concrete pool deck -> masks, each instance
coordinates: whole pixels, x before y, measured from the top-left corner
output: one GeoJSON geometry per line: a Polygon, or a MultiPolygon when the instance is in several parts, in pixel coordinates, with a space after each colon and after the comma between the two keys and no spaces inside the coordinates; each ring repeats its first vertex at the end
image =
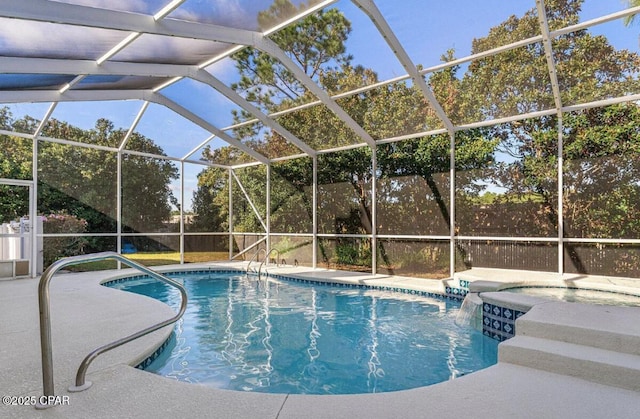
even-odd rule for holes
{"type": "MultiPolygon", "coordinates": [[[[172,316],[172,309],[159,302],[145,297],[99,286],[102,280],[114,276],[114,272],[57,274],[51,283],[52,331],[56,396],[68,396],[68,404],[37,411],[31,406],[0,405],[0,418],[146,418],[169,417],[207,418],[267,418],[288,419],[311,418],[459,418],[636,418],[640,407],[640,308],[580,306],[580,319],[571,319],[559,303],[540,304],[535,312],[518,320],[530,318],[528,327],[521,327],[528,336],[517,336],[507,345],[501,344],[498,365],[437,385],[404,391],[376,394],[331,396],[243,393],[178,382],[129,367],[142,359],[163,342],[169,331],[163,330],[102,355],[91,366],[87,377],[94,385],[82,393],[69,393],[66,388],[73,384],[76,369],[86,354],[97,347],[172,316]],[[570,373],[557,374],[553,362],[562,359],[561,365],[571,365],[571,359],[554,358],[544,365],[540,363],[551,356],[540,347],[555,349],[561,344],[551,336],[536,336],[537,330],[572,327],[602,336],[602,331],[612,319],[620,324],[610,337],[616,344],[605,350],[570,342],[576,369],[590,370],[592,365],[585,359],[592,354],[604,358],[593,371],[626,367],[626,380],[616,386],[599,384],[598,377],[584,379],[570,373]],[[612,317],[591,316],[603,312],[612,317]]],[[[34,279],[0,280],[0,393],[4,396],[41,396],[42,384],[37,294],[38,281],[34,279]]],[[[281,268],[278,273],[322,280],[380,284],[435,291],[442,288],[441,281],[369,275],[302,268],[281,268]]],[[[229,268],[243,266],[235,264],[164,266],[162,270],[187,270],[213,266],[229,268]]]]}

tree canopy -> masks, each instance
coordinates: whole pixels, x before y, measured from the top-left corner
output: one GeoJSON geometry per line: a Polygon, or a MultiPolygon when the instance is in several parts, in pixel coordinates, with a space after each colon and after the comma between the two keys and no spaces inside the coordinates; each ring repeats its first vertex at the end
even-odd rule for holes
{"type": "MultiPolygon", "coordinates": [[[[478,56],[466,65],[451,65],[423,76],[445,113],[457,130],[441,134],[446,125],[412,79],[379,84],[378,73],[357,63],[346,48],[352,25],[338,9],[326,8],[268,36],[312,80],[332,96],[355,90],[355,94],[341,95],[334,101],[378,143],[371,147],[324,103],[305,106],[318,100],[279,60],[255,48],[244,48],[232,56],[240,78],[231,87],[282,126],[319,153],[317,183],[314,186],[313,160],[307,156],[233,169],[207,168],[200,173],[193,203],[196,218],[185,229],[192,232],[224,232],[232,221],[234,232],[264,234],[268,220],[274,233],[312,234],[314,209],[318,215],[318,232],[325,235],[319,246],[323,259],[364,263],[376,251],[382,266],[392,269],[420,261],[440,266],[446,258],[441,245],[452,233],[465,237],[515,237],[524,242],[527,238],[557,240],[561,225],[566,238],[577,239],[564,244],[573,270],[585,271],[576,240],[605,238],[640,239],[640,166],[640,112],[638,103],[619,99],[640,92],[640,58],[637,53],[614,47],[606,37],[584,28],[551,38],[552,55],[548,57],[545,42],[535,42],[482,56],[487,51],[541,34],[537,7],[516,16],[511,16],[471,43],[471,54],[478,56]],[[398,256],[393,250],[405,245],[401,239],[379,240],[377,250],[367,238],[375,231],[384,236],[437,237],[428,243],[423,237],[416,256],[398,256]],[[454,181],[455,220],[452,226],[450,191],[454,181]],[[616,102],[598,106],[594,102],[615,98],[616,102]],[[317,187],[317,208],[313,208],[313,187],[317,187]],[[557,70],[549,74],[550,59],[557,70]],[[272,187],[267,192],[267,173],[272,187]]],[[[126,133],[107,120],[101,119],[88,131],[54,119],[44,127],[43,135],[107,148],[89,148],[44,141],[38,143],[38,207],[40,212],[67,213],[87,222],[88,233],[115,233],[118,153],[114,151],[126,133]]],[[[179,172],[169,160],[125,153],[122,157],[122,233],[159,231],[164,228],[172,206],[178,204],[169,187],[179,172]]],[[[277,132],[258,124],[238,124],[233,133],[241,141],[269,158],[299,155],[301,150],[277,132]]],[[[10,135],[0,135],[0,177],[30,180],[32,168],[32,141],[10,135]]],[[[548,25],[551,31],[578,23],[584,0],[545,0],[548,25]]],[[[267,27],[305,6],[286,0],[275,0],[270,8],[259,15],[259,27],[267,27]]],[[[252,160],[245,152],[231,146],[204,150],[203,157],[211,162],[233,164],[252,160]]],[[[15,121],[7,108],[0,108],[0,127],[6,131],[33,132],[40,122],[28,116],[15,121]]],[[[164,156],[163,150],[150,139],[135,132],[127,143],[130,150],[164,156]]],[[[3,187],[0,209],[11,218],[25,211],[10,195],[25,192],[3,187]]],[[[243,110],[232,114],[237,124],[253,118],[243,110]]],[[[456,60],[456,50],[442,51],[443,64],[456,60]]],[[[459,240],[459,259],[470,260],[459,240]]]]}
{"type": "MultiPolygon", "coordinates": [[[[113,123],[105,119],[98,119],[93,129],[85,130],[52,118],[44,127],[43,135],[96,146],[111,147],[114,151],[43,141],[38,142],[38,214],[65,213],[86,221],[86,231],[90,233],[115,233],[117,225],[117,154],[114,150],[126,134],[126,130],[114,128],[113,123]]],[[[170,218],[171,204],[179,204],[170,189],[170,182],[178,177],[178,169],[168,160],[125,154],[122,163],[123,232],[146,232],[163,228],[163,222],[170,218]]],[[[32,141],[17,136],[0,135],[1,148],[0,155],[0,178],[31,180],[32,176],[31,169],[32,141]]],[[[28,197],[18,198],[1,194],[0,205],[5,222],[28,214],[28,197]],[[9,206],[20,206],[11,210],[9,206]]],[[[0,108],[0,125],[11,130],[20,131],[37,126],[38,121],[30,117],[14,119],[7,108],[0,108]]],[[[128,141],[128,149],[164,156],[164,151],[150,139],[134,132],[128,141]]]]}
{"type": "MultiPolygon", "coordinates": [[[[556,237],[558,226],[558,136],[560,127],[564,141],[563,157],[565,234],[570,237],[640,237],[636,213],[639,179],[636,166],[640,116],[635,102],[580,110],[562,115],[562,126],[556,114],[455,132],[456,232],[463,235],[487,235],[527,237],[556,237]]],[[[369,234],[372,228],[371,181],[377,176],[378,233],[383,234],[448,234],[449,228],[450,140],[449,135],[437,135],[377,145],[378,172],[373,173],[369,146],[320,155],[318,162],[318,220],[320,233],[369,234]]],[[[556,104],[543,43],[535,43],[472,61],[463,73],[459,65],[426,75],[437,99],[455,125],[555,109],[556,104]]],[[[614,48],[604,36],[580,30],[562,35],[552,41],[560,98],[566,106],[638,92],[639,55],[614,48]]],[[[352,26],[338,10],[331,9],[272,35],[273,40],[318,84],[333,94],[378,82],[375,71],[354,64],[344,45],[352,26]]],[[[409,82],[398,82],[337,99],[338,104],[376,140],[443,127],[421,92],[409,82]]],[[[267,112],[275,112],[312,100],[309,93],[282,64],[258,50],[247,49],[233,56],[242,79],[233,87],[267,112]]],[[[272,222],[281,232],[304,233],[311,232],[311,160],[295,159],[272,164],[272,178],[278,178],[278,188],[272,188],[272,222]],[[299,209],[296,214],[281,209],[290,204],[299,209]],[[278,219],[286,214],[288,223],[278,219]]],[[[324,106],[312,106],[278,117],[278,122],[313,147],[320,150],[363,142],[324,106]]],[[[540,33],[535,7],[521,16],[512,16],[472,43],[472,55],[540,33]]],[[[204,214],[216,207],[215,215],[223,215],[228,195],[222,172],[212,181],[210,173],[200,175],[200,190],[215,198],[195,204],[197,214],[204,214]]],[[[583,0],[556,0],[547,3],[547,17],[550,30],[578,22],[583,0]]],[[[242,138],[250,138],[268,156],[270,147],[282,150],[285,140],[275,132],[240,132],[242,138]]],[[[265,171],[253,170],[251,180],[238,173],[240,180],[254,186],[258,205],[262,205],[265,182],[253,178],[267,175],[265,171]]],[[[237,220],[241,232],[250,227],[262,231],[252,212],[247,215],[249,222],[237,220]]],[[[443,62],[455,60],[455,50],[443,51],[443,62]]],[[[289,7],[284,0],[268,13],[277,13],[277,7],[289,7]]],[[[236,114],[237,122],[248,116],[236,114]]]]}

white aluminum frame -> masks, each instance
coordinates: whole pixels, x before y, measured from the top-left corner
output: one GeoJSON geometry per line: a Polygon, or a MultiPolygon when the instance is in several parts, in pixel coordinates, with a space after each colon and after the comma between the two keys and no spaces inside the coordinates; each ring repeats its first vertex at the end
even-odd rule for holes
{"type": "MultiPolygon", "coordinates": [[[[185,0],[171,0],[157,15],[149,16],[42,0],[5,0],[0,11],[0,17],[127,31],[129,35],[96,61],[13,57],[0,57],[0,72],[22,74],[76,74],[75,78],[58,91],[31,90],[27,91],[0,91],[0,103],[37,102],[52,102],[36,132],[28,134],[0,130],[0,134],[32,139],[34,152],[32,190],[37,197],[37,164],[38,140],[115,152],[118,160],[117,233],[84,234],[90,236],[118,236],[117,250],[121,251],[122,231],[121,214],[122,155],[127,154],[164,159],[180,163],[181,205],[180,234],[180,241],[181,263],[184,263],[184,235],[229,235],[229,259],[233,256],[233,236],[240,234],[266,235],[267,247],[270,248],[270,235],[313,237],[313,267],[317,266],[317,238],[328,237],[369,238],[372,242],[372,273],[377,273],[377,239],[450,240],[450,275],[455,274],[455,243],[460,240],[558,242],[558,274],[563,272],[564,243],[609,243],[640,244],[640,239],[586,238],[564,238],[563,198],[563,113],[620,103],[640,101],[640,93],[568,106],[562,104],[552,52],[552,39],[565,34],[640,13],[640,7],[633,7],[553,31],[549,31],[544,0],[535,0],[542,34],[493,49],[420,70],[414,64],[373,0],[351,0],[371,19],[408,74],[331,96],[306,75],[267,35],[332,4],[337,0],[326,0],[264,33],[167,18],[185,0]],[[455,236],[455,133],[459,131],[556,114],[558,121],[558,237],[505,237],[455,236]],[[554,100],[554,108],[497,119],[453,125],[423,78],[428,74],[492,55],[540,42],[544,47],[554,100]],[[448,236],[379,235],[377,231],[377,145],[436,135],[445,133],[450,135],[450,165],[449,216],[450,232],[448,236]],[[317,183],[318,155],[338,152],[369,146],[372,150],[372,233],[364,235],[335,235],[318,233],[317,183]],[[204,69],[208,66],[246,46],[254,47],[281,61],[318,100],[270,114],[264,113],[204,69]],[[338,105],[336,100],[409,79],[418,87],[443,124],[445,128],[375,140],[338,105]],[[143,105],[118,149],[41,136],[41,132],[59,101],[124,100],[128,99],[143,100],[143,105]],[[271,163],[310,156],[313,162],[313,229],[311,233],[286,234],[270,232],[271,163]],[[184,227],[184,163],[228,169],[229,190],[229,232],[186,233],[184,227]],[[211,133],[195,148],[182,157],[157,155],[126,150],[125,145],[151,102],[168,108],[211,133]],[[115,62],[109,59],[124,49],[142,34],[167,35],[229,44],[229,50],[198,65],[151,64],[115,62]],[[361,138],[362,143],[322,150],[315,150],[275,121],[278,116],[323,104],[361,138]],[[164,88],[184,78],[188,78],[206,84],[251,114],[256,118],[220,129],[160,93],[164,88]],[[270,158],[257,152],[225,132],[255,122],[261,122],[301,150],[302,154],[270,158]],[[167,81],[150,90],[109,90],[79,91],[72,88],[84,78],[93,74],[169,77],[167,81]],[[262,218],[233,170],[258,164],[267,164],[266,221],[262,218]],[[189,159],[214,138],[218,138],[250,155],[256,162],[228,166],[189,159]],[[237,182],[265,230],[265,233],[237,233],[233,231],[233,178],[237,182]]],[[[126,234],[131,235],[167,235],[163,233],[126,234]]]]}

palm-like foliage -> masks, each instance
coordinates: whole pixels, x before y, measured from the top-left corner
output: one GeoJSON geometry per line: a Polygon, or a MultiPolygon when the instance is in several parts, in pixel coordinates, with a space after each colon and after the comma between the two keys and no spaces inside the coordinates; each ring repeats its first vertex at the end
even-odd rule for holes
{"type": "MultiPolygon", "coordinates": [[[[626,17],[625,17],[624,21],[625,25],[630,25],[634,20],[636,16],[635,13],[634,15],[630,15],[626,17]]],[[[628,2],[630,8],[640,6],[640,0],[629,0],[628,2]]]]}

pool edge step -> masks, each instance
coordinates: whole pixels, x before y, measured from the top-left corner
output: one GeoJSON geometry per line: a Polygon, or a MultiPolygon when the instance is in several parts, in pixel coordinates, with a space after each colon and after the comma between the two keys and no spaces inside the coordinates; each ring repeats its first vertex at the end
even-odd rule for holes
{"type": "Polygon", "coordinates": [[[558,302],[560,303],[548,303],[533,307],[530,311],[516,321],[517,336],[527,336],[592,347],[615,352],[640,356],[640,324],[635,320],[640,312],[640,308],[632,307],[592,306],[583,304],[558,302]]]}
{"type": "Polygon", "coordinates": [[[640,356],[583,345],[527,336],[517,336],[500,344],[497,360],[501,363],[507,363],[574,377],[603,384],[640,392],[640,356]]]}

